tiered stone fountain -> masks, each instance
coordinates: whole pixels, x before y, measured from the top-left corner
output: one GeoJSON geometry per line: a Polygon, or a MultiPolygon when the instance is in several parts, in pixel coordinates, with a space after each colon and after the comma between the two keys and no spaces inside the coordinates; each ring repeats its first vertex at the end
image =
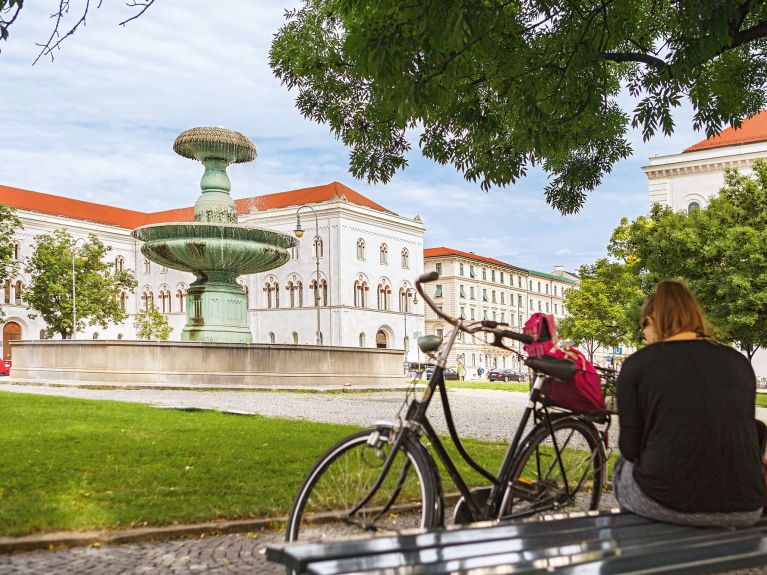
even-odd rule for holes
{"type": "Polygon", "coordinates": [[[172,149],[181,156],[200,161],[206,167],[201,182],[201,194],[194,205],[194,222],[167,223],[144,226],[133,231],[132,235],[144,243],[140,251],[150,260],[170,268],[194,273],[196,278],[187,291],[186,323],[181,336],[182,341],[205,342],[251,343],[252,337],[247,321],[247,301],[245,292],[235,279],[240,275],[263,272],[282,266],[291,258],[288,249],[297,244],[292,236],[268,230],[239,226],[236,206],[229,194],[231,186],[226,170],[228,164],[252,161],[256,156],[256,148],[250,140],[239,132],[222,128],[202,128],[188,129],[177,137],[172,149]]]}

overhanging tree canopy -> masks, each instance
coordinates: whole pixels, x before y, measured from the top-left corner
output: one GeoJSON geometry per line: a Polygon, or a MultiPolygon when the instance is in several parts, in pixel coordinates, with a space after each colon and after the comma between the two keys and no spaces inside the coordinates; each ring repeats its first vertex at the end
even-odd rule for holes
{"type": "Polygon", "coordinates": [[[408,130],[418,129],[421,153],[439,163],[454,165],[469,181],[479,181],[483,189],[514,183],[532,165],[539,165],[551,176],[545,191],[548,202],[563,213],[575,213],[616,163],[632,153],[625,135],[629,125],[640,128],[647,139],[658,131],[673,133],[672,111],[688,96],[695,111],[694,125],[710,135],[759,111],[765,104],[767,7],[763,1],[693,0],[537,0],[496,1],[492,0],[305,0],[304,8],[290,11],[271,48],[271,67],[288,88],[298,88],[297,106],[306,117],[327,125],[350,149],[350,169],[355,176],[385,182],[407,164],[408,130]],[[623,110],[616,99],[624,86],[638,102],[631,115],[623,110]]]}

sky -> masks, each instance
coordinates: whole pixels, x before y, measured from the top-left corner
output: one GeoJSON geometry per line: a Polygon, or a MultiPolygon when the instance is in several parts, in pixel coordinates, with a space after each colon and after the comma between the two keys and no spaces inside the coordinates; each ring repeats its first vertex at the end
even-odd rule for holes
{"type": "MultiPolygon", "coordinates": [[[[676,115],[677,129],[673,135],[643,142],[639,132],[628,134],[635,155],[617,165],[576,215],[562,216],[544,202],[545,173],[535,169],[514,185],[485,192],[450,166],[439,166],[421,156],[416,144],[408,159],[410,165],[385,186],[355,179],[348,171],[348,150],[324,127],[303,118],[293,105],[295,97],[274,77],[267,63],[272,38],[284,21],[284,11],[300,4],[294,0],[220,0],[214,4],[204,0],[159,0],[142,17],[121,27],[117,24],[136,13],[123,2],[107,2],[99,9],[91,9],[86,26],[62,44],[53,61],[46,57],[32,65],[54,25],[49,17],[58,0],[27,1],[6,42],[0,43],[0,184],[141,211],[155,211],[193,205],[198,193],[202,167],[172,153],[172,144],[179,132],[195,126],[222,126],[240,131],[255,143],[259,156],[254,163],[230,168],[233,198],[241,198],[339,181],[403,217],[420,216],[426,228],[425,247],[447,246],[548,273],[559,264],[572,271],[605,255],[611,232],[623,216],[633,219],[649,210],[647,180],[640,168],[654,155],[674,154],[705,137],[692,131],[690,106],[683,106],[676,115]]],[[[75,18],[85,1],[71,0],[70,21],[75,18]]],[[[626,96],[621,101],[626,110],[634,107],[626,96]]]]}

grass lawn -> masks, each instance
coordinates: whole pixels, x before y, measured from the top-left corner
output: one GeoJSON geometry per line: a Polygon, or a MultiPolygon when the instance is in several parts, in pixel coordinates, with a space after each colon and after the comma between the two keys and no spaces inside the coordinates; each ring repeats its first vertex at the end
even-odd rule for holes
{"type": "MultiPolygon", "coordinates": [[[[154,409],[145,405],[107,401],[84,400],[0,392],[0,421],[3,427],[0,444],[0,535],[17,535],[56,530],[75,530],[169,524],[212,520],[285,515],[306,472],[322,452],[356,427],[252,416],[239,416],[210,412],[189,412],[154,409]]],[[[467,440],[467,449],[494,472],[506,451],[506,444],[467,440]]],[[[444,491],[454,490],[443,473],[444,491]]]]}
{"type": "Polygon", "coordinates": [[[756,396],[756,406],[765,407],[767,407],[767,394],[763,393],[757,393],[756,396]]]}

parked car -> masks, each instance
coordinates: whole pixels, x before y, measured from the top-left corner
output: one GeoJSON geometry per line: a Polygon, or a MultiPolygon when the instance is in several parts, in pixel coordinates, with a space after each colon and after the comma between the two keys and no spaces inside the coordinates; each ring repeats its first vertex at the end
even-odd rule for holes
{"type": "Polygon", "coordinates": [[[521,382],[526,381],[523,375],[515,372],[511,369],[493,368],[488,373],[488,381],[521,382]]]}
{"type": "MultiPolygon", "coordinates": [[[[447,367],[444,371],[444,380],[457,380],[459,379],[457,371],[455,369],[447,367]]],[[[434,370],[434,366],[428,366],[425,371],[425,379],[430,380],[434,370]]]]}
{"type": "Polygon", "coordinates": [[[12,363],[11,360],[0,360],[0,376],[9,376],[10,374],[11,367],[12,363]]]}

